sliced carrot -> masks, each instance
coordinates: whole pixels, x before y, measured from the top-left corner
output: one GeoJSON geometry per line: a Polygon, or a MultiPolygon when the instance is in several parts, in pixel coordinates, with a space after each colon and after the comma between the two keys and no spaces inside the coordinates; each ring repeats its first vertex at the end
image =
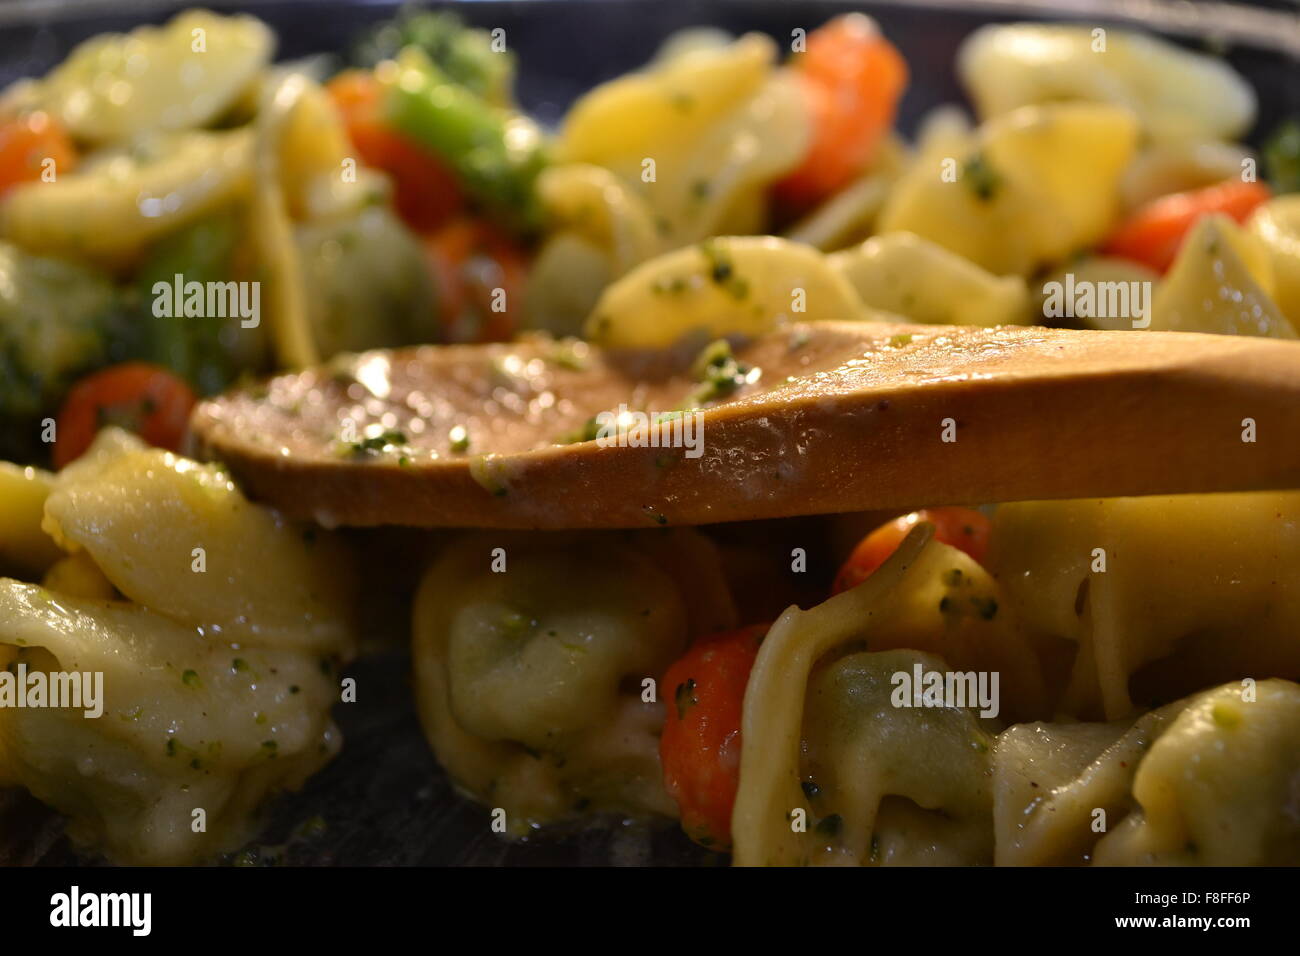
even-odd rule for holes
{"type": "Polygon", "coordinates": [[[55,466],[61,468],[82,455],[90,445],[101,427],[118,424],[138,434],[151,445],[178,451],[187,427],[189,415],[196,401],[194,393],[185,382],[164,368],[140,362],[130,362],[109,367],[83,378],[69,392],[57,417],[53,459],[55,466]]]}
{"type": "Polygon", "coordinates": [[[916,524],[925,521],[934,525],[936,540],[960,549],[978,563],[982,563],[986,555],[991,525],[989,519],[979,512],[971,509],[956,507],[938,507],[910,513],[880,526],[861,540],[838,573],[832,592],[836,594],[856,586],[876,571],[893,553],[916,524]]]}
{"type": "Polygon", "coordinates": [[[1257,207],[1272,197],[1269,187],[1262,183],[1230,180],[1216,185],[1160,197],[1138,208],[1112,232],[1100,248],[1103,253],[1140,262],[1162,273],[1168,269],[1193,226],[1202,216],[1217,213],[1227,214],[1238,222],[1244,222],[1257,207]]]}
{"type": "Polygon", "coordinates": [[[746,686],[762,639],[770,625],[764,624],[699,639],[666,672],[662,685],[670,695],[660,749],[666,789],[679,806],[683,829],[693,840],[718,851],[730,849],[730,820],[738,786],[743,703],[746,686]]]}
{"type": "Polygon", "coordinates": [[[807,49],[793,63],[804,89],[812,125],[812,143],[801,165],[775,185],[777,202],[791,210],[805,209],[845,187],[869,165],[893,123],[898,102],[908,82],[908,68],[901,54],[878,30],[873,20],[861,14],[848,14],[833,19],[807,37],[807,49]]]}
{"type": "Polygon", "coordinates": [[[527,257],[520,247],[484,220],[464,217],[455,219],[424,238],[425,248],[438,292],[438,319],[447,340],[465,342],[505,341],[512,337],[518,325],[527,270],[527,257]]]}
{"type": "Polygon", "coordinates": [[[56,176],[72,170],[76,165],[77,153],[69,136],[55,119],[43,111],[36,111],[12,118],[0,125],[0,195],[22,182],[37,181],[48,168],[56,176]]]}
{"type": "Polygon", "coordinates": [[[425,231],[438,228],[460,213],[466,204],[457,178],[449,166],[386,125],[383,119],[383,88],[370,72],[354,70],[338,74],[326,88],[343,117],[348,134],[363,164],[388,173],[394,184],[394,204],[401,218],[416,231],[425,231]]]}

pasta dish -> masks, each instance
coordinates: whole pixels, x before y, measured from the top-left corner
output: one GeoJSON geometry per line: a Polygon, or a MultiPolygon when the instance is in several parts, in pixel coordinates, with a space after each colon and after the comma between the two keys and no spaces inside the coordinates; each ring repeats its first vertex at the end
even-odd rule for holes
{"type": "Polygon", "coordinates": [[[445,12],[406,10],[320,57],[277,61],[275,33],[256,17],[190,10],[160,25],[93,37],[0,95],[0,785],[50,807],[82,860],[145,865],[238,862],[282,792],[299,790],[348,746],[346,713],[380,697],[411,698],[432,755],[496,841],[534,841],[625,820],[669,822],[721,861],[741,865],[1294,865],[1300,863],[1300,312],[1300,119],[1261,129],[1256,90],[1222,58],[1134,30],[1059,23],[988,24],[963,40],[954,68],[967,100],[932,109],[905,136],[898,105],[923,78],[875,20],[853,12],[777,37],[700,28],[673,34],[651,60],[579,94],[551,124],[519,107],[512,37],[445,12]],[[409,684],[357,683],[356,661],[394,644],[409,649],[409,684]]]}

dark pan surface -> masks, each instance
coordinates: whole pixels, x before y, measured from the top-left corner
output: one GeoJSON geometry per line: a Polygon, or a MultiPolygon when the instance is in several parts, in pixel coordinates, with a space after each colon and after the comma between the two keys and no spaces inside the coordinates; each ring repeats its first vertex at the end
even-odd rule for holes
{"type": "MultiPolygon", "coordinates": [[[[1256,86],[1262,106],[1254,141],[1282,118],[1300,113],[1300,20],[1272,10],[1225,11],[1218,5],[1138,2],[1088,3],[1111,11],[1104,17],[1078,14],[1080,0],[1033,3],[998,0],[846,3],[814,0],[482,0],[454,5],[469,22],[503,29],[520,62],[519,99],[540,119],[553,123],[583,90],[645,62],[668,34],[686,26],[711,25],[737,32],[760,30],[786,40],[795,27],[811,28],[838,13],[857,8],[876,17],[910,62],[913,83],[902,105],[901,126],[908,131],[931,106],[963,99],[952,73],[953,56],[963,38],[982,23],[1028,19],[1075,19],[1123,25],[1141,11],[1155,12],[1149,25],[1190,46],[1219,51],[1256,86]]],[[[384,623],[388,648],[361,660],[349,673],[358,679],[358,703],[336,708],[345,743],[342,755],[303,789],[274,803],[264,835],[233,861],[255,865],[717,865],[727,859],[692,845],[676,828],[615,821],[599,830],[507,843],[490,833],[487,812],[457,795],[434,761],[419,729],[410,693],[403,621],[384,623]]],[[[362,27],[392,14],[397,3],[276,0],[264,3],[191,2],[0,2],[0,84],[44,72],[61,60],[75,43],[98,33],[164,20],[186,6],[254,12],[277,30],[280,59],[346,50],[362,27]]],[[[24,794],[0,792],[0,864],[57,865],[94,863],[71,850],[56,818],[24,794]]]]}

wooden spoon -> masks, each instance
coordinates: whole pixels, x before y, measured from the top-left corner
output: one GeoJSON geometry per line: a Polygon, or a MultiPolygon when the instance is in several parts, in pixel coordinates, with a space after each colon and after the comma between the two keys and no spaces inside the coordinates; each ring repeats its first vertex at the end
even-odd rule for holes
{"type": "MultiPolygon", "coordinates": [[[[752,381],[703,412],[702,448],[613,446],[594,441],[554,445],[600,412],[629,409],[667,412],[681,407],[696,384],[683,354],[616,353],[543,340],[501,345],[427,347],[366,353],[203,402],[192,421],[200,452],[224,460],[250,495],[294,516],[334,525],[462,526],[535,529],[649,527],[957,503],[1300,487],[1300,343],[1180,333],[1073,331],[1026,327],[983,328],[835,322],[788,326],[736,350],[752,381]]],[[[669,420],[667,438],[690,438],[669,420]]]]}

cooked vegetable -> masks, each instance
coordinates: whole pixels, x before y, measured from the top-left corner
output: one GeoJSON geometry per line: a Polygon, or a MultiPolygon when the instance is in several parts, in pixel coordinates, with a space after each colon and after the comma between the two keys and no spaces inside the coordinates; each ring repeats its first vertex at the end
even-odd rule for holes
{"type": "Polygon", "coordinates": [[[894,552],[913,527],[922,522],[934,524],[936,540],[961,550],[978,563],[983,563],[987,551],[990,527],[989,519],[978,511],[957,507],[942,507],[921,510],[902,516],[879,527],[858,544],[837,575],[832,593],[838,593],[855,587],[876,571],[894,552]]]}
{"type": "Polygon", "coordinates": [[[425,239],[425,249],[434,275],[438,298],[437,311],[443,339],[454,342],[503,341],[509,339],[519,325],[526,272],[524,254],[511,240],[482,220],[460,218],[425,239]]]}
{"type": "Polygon", "coordinates": [[[54,177],[74,170],[77,158],[76,150],[63,127],[45,111],[35,111],[18,116],[0,124],[0,196],[19,183],[40,180],[47,168],[54,177]]]}
{"type": "Polygon", "coordinates": [[[741,719],[745,690],[760,644],[770,625],[763,624],[698,639],[666,672],[662,685],[666,694],[666,718],[660,746],[666,788],[680,808],[683,829],[695,841],[716,850],[727,851],[731,845],[730,822],[738,784],[741,743],[741,719]]]}
{"type": "Polygon", "coordinates": [[[260,370],[266,361],[266,335],[261,323],[254,327],[242,327],[240,315],[158,316],[154,307],[156,282],[172,286],[178,274],[185,283],[223,283],[242,280],[245,271],[238,262],[243,223],[233,212],[225,212],[200,221],[156,243],[146,255],[135,280],[138,298],[139,344],[132,352],[139,357],[164,366],[190,382],[202,396],[223,390],[243,372],[260,370]]]}
{"type": "Polygon", "coordinates": [[[1203,216],[1215,213],[1225,213],[1242,224],[1255,209],[1270,198],[1271,192],[1263,183],[1228,181],[1207,188],[1165,196],[1138,209],[1116,228],[1102,244],[1102,251],[1107,254],[1134,260],[1162,272],[1169,268],[1193,225],[1203,216]]]}
{"type": "Polygon", "coordinates": [[[354,61],[361,66],[371,69],[382,61],[396,58],[404,48],[413,47],[421,51],[453,82],[463,86],[494,105],[507,106],[511,102],[515,63],[513,52],[493,50],[493,39],[487,31],[468,27],[455,13],[403,9],[396,17],[375,27],[358,43],[354,53],[354,61]]]}
{"type": "Polygon", "coordinates": [[[95,373],[77,383],[70,391],[57,418],[57,436],[53,454],[55,466],[61,468],[82,455],[89,448],[100,428],[109,425],[121,426],[139,435],[149,444],[175,451],[179,450],[195,400],[194,394],[185,383],[165,369],[144,363],[132,362],[114,366],[95,373]]]}
{"type": "Polygon", "coordinates": [[[307,309],[317,350],[324,359],[338,352],[433,341],[439,338],[434,318],[434,290],[419,242],[386,207],[373,205],[354,217],[301,225],[296,237],[305,278],[307,309]]]}
{"type": "Polygon", "coordinates": [[[1273,188],[1279,193],[1300,192],[1300,119],[1292,118],[1279,125],[1273,132],[1263,146],[1262,154],[1266,173],[1273,188]]]}
{"type": "Polygon", "coordinates": [[[465,189],[500,221],[520,231],[530,232],[540,226],[541,214],[534,187],[535,179],[547,162],[542,133],[528,117],[495,107],[451,80],[422,54],[408,48],[394,67],[377,72],[386,89],[385,117],[392,127],[451,166],[465,189]]]}
{"type": "Polygon", "coordinates": [[[55,259],[33,256],[11,245],[0,242],[0,458],[23,461],[44,459],[47,448],[41,443],[41,415],[52,410],[70,383],[79,375],[108,361],[120,316],[115,289],[106,277],[85,267],[55,259]]]}
{"type": "Polygon", "coordinates": [[[883,139],[893,123],[897,103],[908,82],[908,66],[897,49],[882,36],[873,20],[861,14],[848,14],[836,18],[807,36],[807,51],[793,60],[813,119],[813,140],[801,165],[774,186],[778,199],[794,209],[806,209],[848,185],[855,177],[869,167],[883,139]]]}
{"type": "Polygon", "coordinates": [[[403,220],[418,232],[435,229],[454,217],[464,207],[464,196],[456,177],[449,165],[391,128],[382,115],[384,89],[371,73],[353,70],[339,75],[328,85],[328,91],[344,118],[349,137],[366,165],[384,171],[392,178],[395,192],[394,203],[403,220]]]}

